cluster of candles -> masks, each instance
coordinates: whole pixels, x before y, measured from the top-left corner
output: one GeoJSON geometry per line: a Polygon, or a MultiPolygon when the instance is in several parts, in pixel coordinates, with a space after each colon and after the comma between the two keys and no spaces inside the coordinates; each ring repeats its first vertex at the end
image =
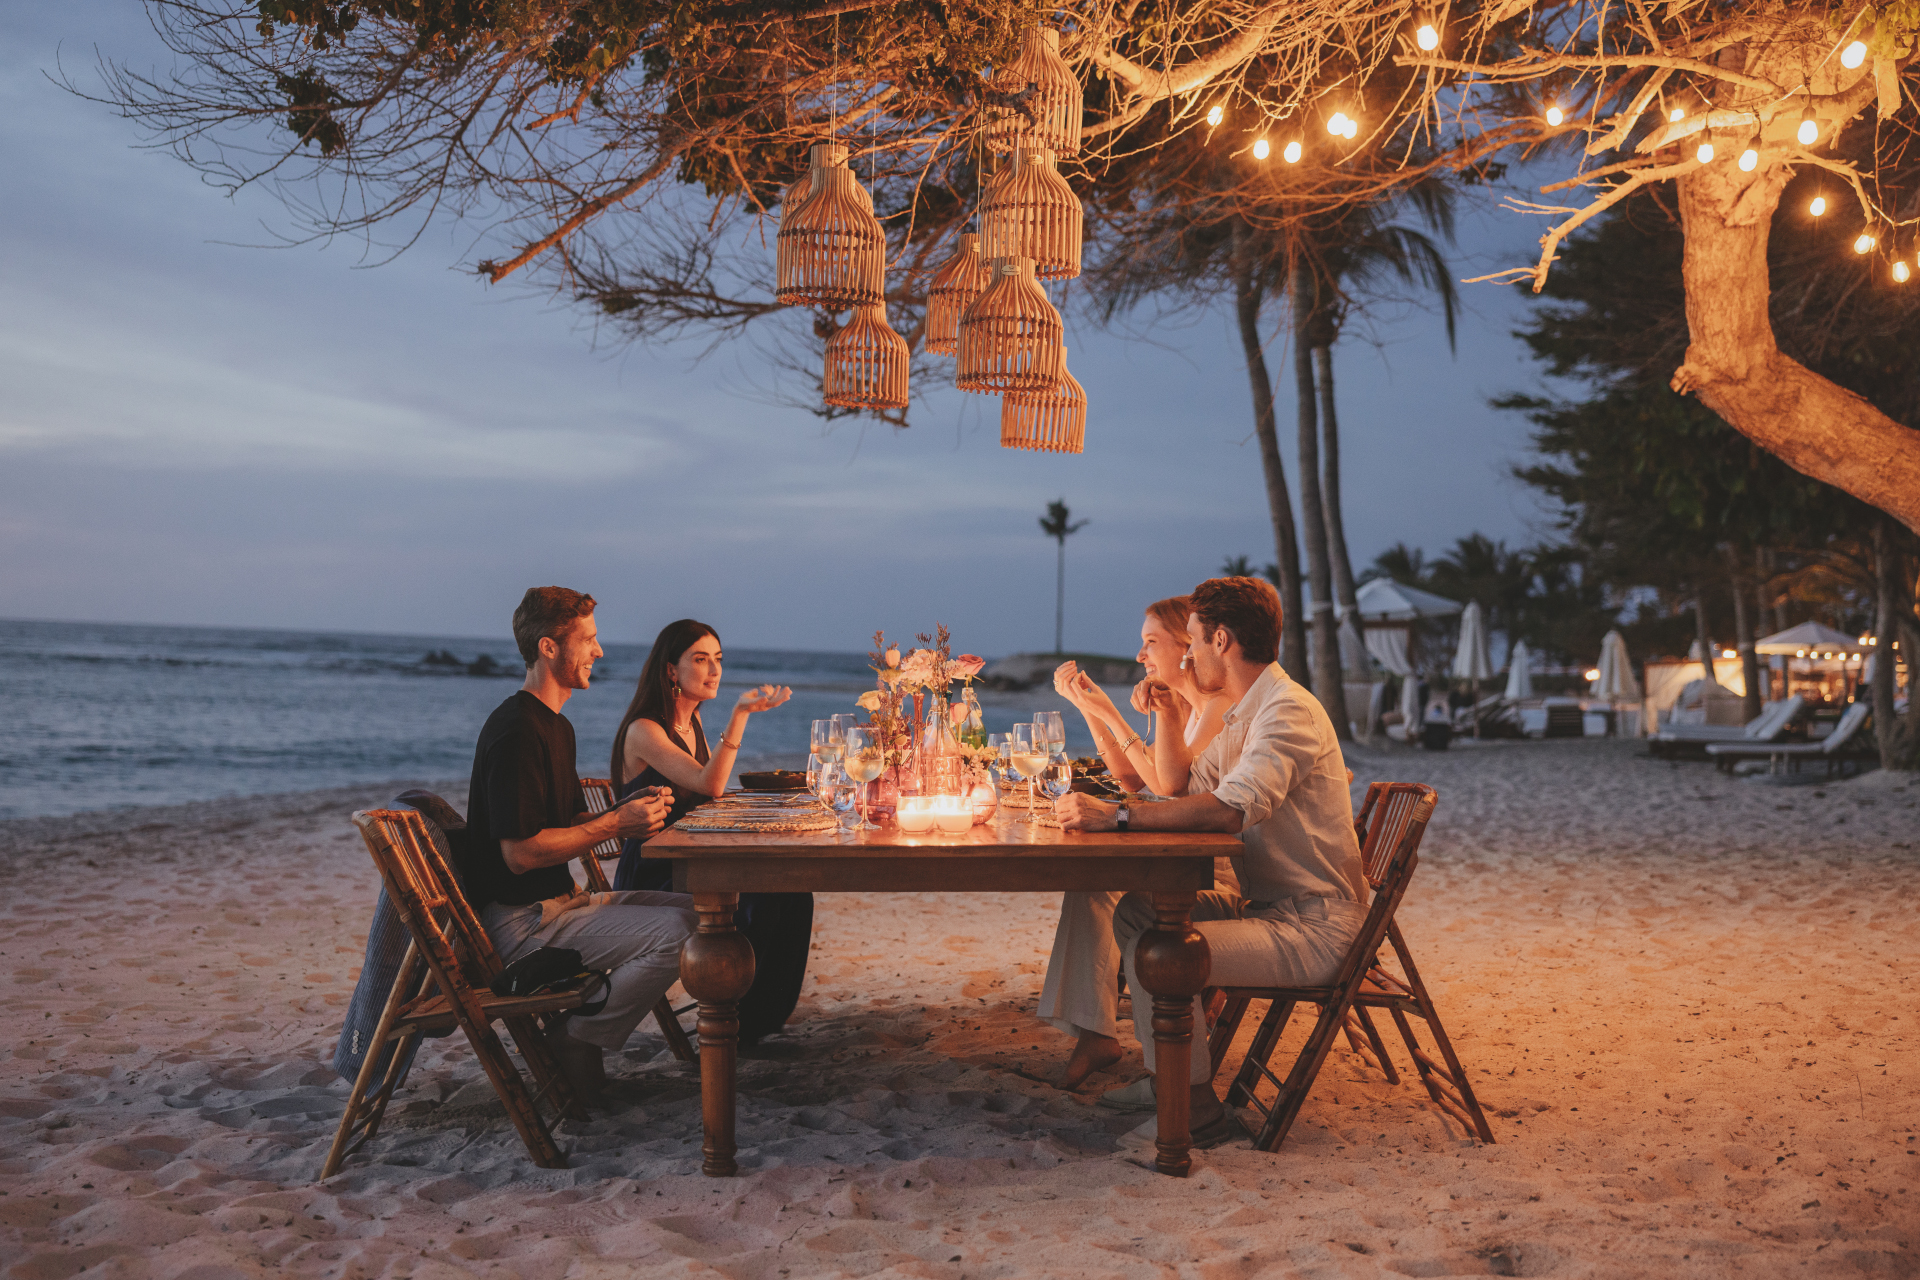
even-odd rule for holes
{"type": "Polygon", "coordinates": [[[895,813],[895,822],[901,831],[908,834],[925,834],[937,830],[944,834],[965,834],[974,823],[974,812],[971,798],[956,794],[899,796],[895,813]]]}

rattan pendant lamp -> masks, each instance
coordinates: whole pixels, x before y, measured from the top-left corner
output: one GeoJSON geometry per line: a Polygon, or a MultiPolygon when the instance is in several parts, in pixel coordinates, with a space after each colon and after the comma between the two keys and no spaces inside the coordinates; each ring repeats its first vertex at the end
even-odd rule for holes
{"type": "Polygon", "coordinates": [[[929,288],[924,349],[933,354],[952,355],[957,354],[960,320],[965,310],[989,285],[991,277],[988,261],[981,252],[981,235],[974,233],[964,233],[957,251],[937,270],[929,288]]]}
{"type": "Polygon", "coordinates": [[[1009,96],[1018,95],[1032,116],[1013,107],[1002,107],[988,124],[987,137],[990,148],[1000,154],[1022,146],[1042,147],[1068,159],[1079,154],[1083,112],[1082,87],[1059,52],[1059,31],[1038,26],[1027,31],[1020,54],[1005,66],[997,69],[991,81],[994,89],[1009,96]]]}
{"type": "Polygon", "coordinates": [[[1087,399],[1083,388],[1066,367],[1066,349],[1060,349],[1060,377],[1053,387],[1041,392],[1009,391],[1003,396],[1001,415],[1001,446],[1035,451],[1077,454],[1083,452],[1087,407],[1087,399]]]}
{"type": "Polygon", "coordinates": [[[835,144],[816,144],[813,149],[812,193],[782,219],[776,250],[776,297],[784,304],[840,310],[882,302],[887,249],[884,231],[872,211],[871,199],[845,164],[845,148],[835,144]],[[837,158],[841,163],[822,163],[837,158]]]}
{"type": "Polygon", "coordinates": [[[1036,281],[1033,259],[1017,256],[992,260],[992,284],[965,310],[960,324],[955,385],[964,392],[1048,391],[1060,380],[1063,325],[1060,316],[1036,281]]]}
{"type": "Polygon", "coordinates": [[[1012,152],[1013,163],[991,182],[981,200],[980,211],[984,255],[989,259],[1018,256],[1034,259],[1038,278],[1048,280],[1074,278],[1080,274],[1083,227],[1082,203],[1057,171],[1052,150],[1023,144],[1012,152]]]}
{"type": "Polygon", "coordinates": [[[908,370],[910,355],[906,341],[889,326],[884,304],[857,306],[851,321],[837,332],[827,345],[823,398],[828,405],[860,409],[905,409],[908,405],[908,370]]]}

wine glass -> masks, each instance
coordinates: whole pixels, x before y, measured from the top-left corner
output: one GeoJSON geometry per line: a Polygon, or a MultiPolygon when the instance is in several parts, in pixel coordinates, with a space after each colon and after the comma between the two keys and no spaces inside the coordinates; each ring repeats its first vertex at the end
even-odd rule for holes
{"type": "Polygon", "coordinates": [[[1049,757],[1044,731],[1040,725],[1030,724],[1013,724],[1010,737],[1010,762],[1015,773],[1029,785],[1029,818],[1033,818],[1036,801],[1035,780],[1043,770],[1049,757]]]}
{"type": "Polygon", "coordinates": [[[1050,754],[1060,755],[1065,753],[1066,745],[1066,733],[1063,715],[1057,711],[1036,712],[1035,723],[1039,726],[1044,726],[1050,754]]]}
{"type": "Polygon", "coordinates": [[[814,758],[823,762],[838,760],[844,747],[844,731],[831,719],[818,719],[811,722],[811,751],[814,758]]]}
{"type": "Polygon", "coordinates": [[[850,779],[839,760],[822,763],[820,774],[822,800],[835,815],[838,829],[843,832],[858,830],[860,818],[858,807],[859,785],[850,779]]]}
{"type": "MultiPolygon", "coordinates": [[[[862,727],[850,727],[845,732],[844,748],[840,764],[849,778],[862,787],[880,776],[885,767],[884,752],[877,742],[871,729],[862,727]]],[[[856,830],[877,830],[877,826],[869,821],[863,813],[856,830]]]]}
{"type": "Polygon", "coordinates": [[[859,720],[857,713],[836,713],[830,717],[835,728],[832,732],[833,739],[844,743],[844,734],[847,729],[858,726],[859,720]]]}
{"type": "Polygon", "coordinates": [[[1073,766],[1065,758],[1049,760],[1042,770],[1039,780],[1040,790],[1052,800],[1056,802],[1071,791],[1073,779],[1073,766]]]}

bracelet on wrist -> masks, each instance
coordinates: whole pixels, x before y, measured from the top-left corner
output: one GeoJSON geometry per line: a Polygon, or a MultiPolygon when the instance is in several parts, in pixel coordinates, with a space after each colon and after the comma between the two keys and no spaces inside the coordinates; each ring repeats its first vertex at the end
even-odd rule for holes
{"type": "Polygon", "coordinates": [[[721,737],[719,744],[722,748],[738,751],[741,744],[737,742],[730,741],[723,737],[721,737]]]}

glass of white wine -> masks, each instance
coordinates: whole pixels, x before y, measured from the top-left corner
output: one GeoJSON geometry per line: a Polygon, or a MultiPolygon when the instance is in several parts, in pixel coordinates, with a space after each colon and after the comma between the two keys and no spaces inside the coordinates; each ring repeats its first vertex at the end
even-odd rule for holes
{"type": "Polygon", "coordinates": [[[813,763],[809,771],[810,775],[817,778],[820,767],[839,760],[844,747],[844,736],[840,727],[831,719],[816,719],[811,722],[811,756],[813,763]]]}
{"type": "Polygon", "coordinates": [[[1015,773],[1029,785],[1029,821],[1035,819],[1035,781],[1048,763],[1049,754],[1044,726],[1030,724],[1013,724],[1010,737],[1010,764],[1015,773]]]}
{"type": "Polygon", "coordinates": [[[1050,760],[1043,768],[1039,781],[1040,790],[1049,797],[1051,801],[1056,802],[1071,791],[1073,779],[1073,765],[1063,757],[1050,760]]]}
{"type": "Polygon", "coordinates": [[[1066,731],[1063,714],[1057,711],[1036,712],[1035,725],[1044,727],[1050,755],[1063,755],[1066,749],[1066,731]]]}
{"type": "MultiPolygon", "coordinates": [[[[846,729],[840,765],[850,779],[862,787],[878,778],[885,768],[884,752],[875,740],[872,729],[858,726],[846,729]]],[[[869,821],[863,811],[860,823],[853,830],[877,830],[877,826],[869,821]]]]}

